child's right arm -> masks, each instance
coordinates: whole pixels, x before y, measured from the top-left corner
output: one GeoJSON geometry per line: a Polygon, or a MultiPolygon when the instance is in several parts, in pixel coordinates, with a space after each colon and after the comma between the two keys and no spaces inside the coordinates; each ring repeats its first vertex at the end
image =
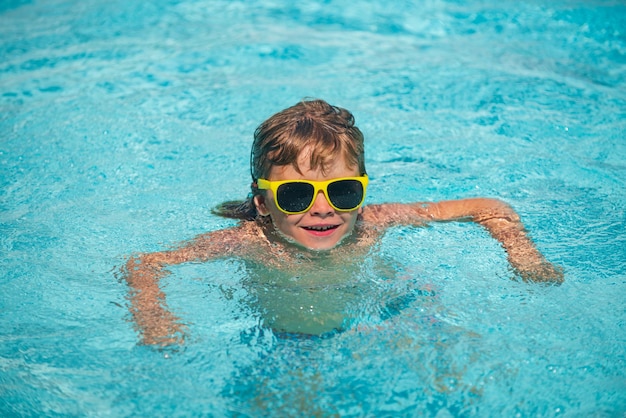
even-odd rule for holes
{"type": "Polygon", "coordinates": [[[240,226],[233,228],[211,232],[200,236],[179,248],[169,251],[141,254],[130,257],[125,266],[124,276],[130,288],[129,297],[131,305],[130,310],[132,317],[141,336],[142,343],[147,344],[164,346],[183,342],[185,336],[184,327],[179,318],[170,312],[167,306],[165,293],[159,288],[160,281],[167,273],[166,266],[173,265],[194,261],[202,261],[233,255],[242,255],[246,240],[246,236],[251,231],[246,231],[246,227],[240,226]]]}

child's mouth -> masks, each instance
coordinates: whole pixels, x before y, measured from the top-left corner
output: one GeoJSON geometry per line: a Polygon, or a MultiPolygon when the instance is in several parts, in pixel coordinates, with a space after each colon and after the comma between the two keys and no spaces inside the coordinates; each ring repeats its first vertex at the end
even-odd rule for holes
{"type": "Polygon", "coordinates": [[[322,234],[329,233],[338,228],[340,226],[338,225],[321,225],[317,226],[305,226],[302,228],[313,233],[318,234],[322,234]]]}

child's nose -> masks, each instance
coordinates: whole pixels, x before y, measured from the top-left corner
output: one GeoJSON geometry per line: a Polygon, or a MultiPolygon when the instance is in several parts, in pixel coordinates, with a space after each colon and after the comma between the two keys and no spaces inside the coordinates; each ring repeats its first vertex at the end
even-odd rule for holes
{"type": "Polygon", "coordinates": [[[322,191],[319,191],[315,199],[314,203],[310,210],[311,214],[322,215],[326,215],[334,213],[334,209],[329,203],[326,198],[326,197],[322,191]]]}

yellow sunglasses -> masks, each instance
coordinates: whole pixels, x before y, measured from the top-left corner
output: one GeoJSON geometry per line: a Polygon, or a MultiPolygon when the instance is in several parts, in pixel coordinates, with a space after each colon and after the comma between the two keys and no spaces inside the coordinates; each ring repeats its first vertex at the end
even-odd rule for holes
{"type": "Polygon", "coordinates": [[[337,178],[325,181],[294,180],[272,181],[258,178],[257,185],[259,189],[272,191],[278,209],[287,214],[298,214],[306,212],[311,208],[318,193],[322,191],[330,205],[337,211],[351,211],[357,209],[364,202],[368,180],[367,174],[359,177],[349,177],[337,178]]]}

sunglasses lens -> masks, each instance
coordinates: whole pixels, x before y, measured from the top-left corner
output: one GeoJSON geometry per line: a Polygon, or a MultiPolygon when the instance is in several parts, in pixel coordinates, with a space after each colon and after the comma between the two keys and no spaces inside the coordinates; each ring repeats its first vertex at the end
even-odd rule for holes
{"type": "Polygon", "coordinates": [[[288,212],[296,213],[305,211],[312,201],[314,196],[314,188],[311,184],[298,182],[291,182],[280,185],[277,190],[276,200],[279,207],[288,212]]]}
{"type": "Polygon", "coordinates": [[[360,204],[363,199],[364,193],[363,186],[358,180],[339,180],[329,184],[327,189],[329,198],[335,207],[341,210],[353,210],[360,204]]]}

